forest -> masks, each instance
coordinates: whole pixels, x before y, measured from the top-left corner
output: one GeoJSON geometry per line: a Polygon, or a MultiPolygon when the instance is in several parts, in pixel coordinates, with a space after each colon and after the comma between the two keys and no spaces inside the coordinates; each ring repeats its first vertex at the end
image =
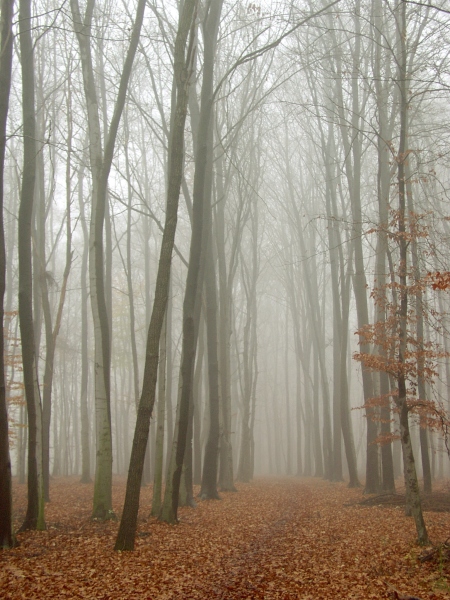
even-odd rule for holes
{"type": "Polygon", "coordinates": [[[0,597],[11,598],[388,598],[407,600],[450,597],[450,208],[450,5],[444,0],[264,0],[244,3],[225,0],[0,0],[0,355],[0,597]]]}

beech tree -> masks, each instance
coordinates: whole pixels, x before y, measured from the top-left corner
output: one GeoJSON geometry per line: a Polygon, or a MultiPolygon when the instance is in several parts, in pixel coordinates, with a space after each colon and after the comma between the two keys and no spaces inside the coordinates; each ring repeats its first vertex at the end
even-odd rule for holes
{"type": "Polygon", "coordinates": [[[12,24],[14,0],[3,0],[1,4],[0,43],[0,321],[1,325],[0,340],[0,549],[12,548],[15,544],[15,538],[12,523],[12,484],[8,429],[8,415],[6,399],[6,385],[4,335],[4,307],[6,280],[6,256],[4,224],[5,153],[6,149],[6,131],[12,68],[13,40],[12,24]]]}
{"type": "Polygon", "coordinates": [[[203,75],[195,167],[192,210],[192,233],[188,268],[183,306],[183,336],[180,372],[181,384],[178,412],[177,438],[174,442],[170,474],[160,518],[168,522],[176,522],[181,478],[186,446],[193,378],[200,310],[200,300],[203,281],[205,254],[208,236],[204,216],[206,210],[205,206],[211,200],[212,173],[211,169],[212,165],[208,160],[208,148],[211,149],[209,130],[212,126],[213,105],[215,49],[222,5],[222,0],[217,0],[206,7],[204,35],[203,75]]]}
{"type": "Polygon", "coordinates": [[[19,316],[22,350],[23,373],[28,419],[28,499],[27,512],[21,529],[45,529],[44,510],[44,494],[42,452],[42,408],[39,385],[37,378],[36,349],[34,333],[33,310],[33,289],[31,231],[36,173],[36,141],[34,69],[33,46],[31,20],[31,0],[21,0],[19,6],[19,23],[22,78],[23,146],[24,152],[22,182],[18,222],[19,278],[19,316]]]}
{"type": "Polygon", "coordinates": [[[197,4],[196,0],[185,0],[181,11],[174,50],[174,99],[169,144],[168,187],[167,192],[166,217],[160,254],[152,314],[148,330],[144,377],[139,405],[128,474],[125,502],[119,530],[115,545],[115,550],[133,550],[139,502],[140,489],[151,416],[155,400],[160,338],[167,306],[170,281],[170,271],[177,220],[178,206],[182,178],[184,133],[193,55],[195,51],[193,44],[194,38],[193,31],[194,17],[197,4]]]}
{"type": "Polygon", "coordinates": [[[139,0],[137,7],[129,45],[122,72],[116,101],[103,152],[101,140],[100,117],[91,51],[91,31],[95,0],[88,0],[84,19],[81,15],[78,0],[70,0],[75,32],[79,43],[87,110],[89,131],[89,152],[92,181],[92,212],[89,241],[89,273],[91,302],[94,325],[95,356],[96,442],[96,463],[93,508],[93,517],[105,520],[112,517],[112,449],[110,383],[110,328],[105,294],[104,271],[103,235],[106,207],[108,178],[111,167],[118,128],[125,103],[128,84],[136,51],[138,45],[145,7],[145,0],[139,0]]]}
{"type": "MultiPolygon", "coordinates": [[[[412,289],[408,283],[409,273],[408,246],[412,238],[421,233],[414,221],[414,213],[407,211],[407,169],[408,157],[411,151],[407,146],[408,127],[409,85],[407,39],[406,0],[401,0],[397,7],[396,18],[398,34],[398,73],[397,78],[400,102],[400,127],[398,149],[395,157],[397,168],[398,210],[392,212],[392,220],[396,228],[395,236],[398,246],[398,271],[392,284],[398,286],[398,303],[390,316],[393,340],[382,340],[383,330],[386,322],[382,321],[381,332],[375,323],[373,327],[368,326],[362,334],[364,342],[375,342],[377,346],[384,348],[391,344],[390,353],[388,357],[383,354],[379,357],[363,352],[357,355],[358,360],[364,360],[368,365],[375,367],[378,359],[380,363],[378,369],[388,371],[396,380],[397,389],[393,396],[399,413],[400,425],[400,437],[402,445],[407,503],[406,512],[414,517],[419,541],[422,545],[428,543],[428,535],[422,512],[414,455],[412,447],[409,420],[411,405],[408,401],[408,382],[418,380],[418,386],[433,369],[429,362],[434,356],[433,350],[425,351],[423,343],[423,330],[421,338],[414,340],[411,331],[410,311],[408,306],[412,289]],[[408,222],[410,223],[412,234],[408,230],[408,222]]],[[[413,275],[413,286],[421,286],[413,275]]],[[[418,302],[418,310],[423,311],[422,303],[418,302]]]]}
{"type": "MultiPolygon", "coordinates": [[[[142,33],[136,43],[138,0],[127,6],[88,0],[71,0],[73,30],[60,26],[67,14],[48,0],[36,0],[32,22],[36,104],[34,134],[22,136],[22,107],[31,115],[29,93],[23,105],[20,69],[12,70],[12,99],[8,113],[3,195],[6,275],[4,306],[6,403],[13,473],[24,481],[27,433],[40,445],[38,380],[43,380],[43,475],[46,492],[52,476],[80,475],[85,483],[97,461],[93,517],[112,518],[111,480],[128,471],[127,493],[116,549],[133,548],[141,486],[154,482],[152,514],[175,523],[179,505],[194,505],[195,483],[206,500],[242,488],[256,474],[312,475],[357,486],[366,470],[365,491],[393,491],[401,471],[400,412],[407,406],[410,443],[418,467],[416,477],[430,491],[434,477],[448,472],[438,415],[447,423],[436,396],[445,396],[450,373],[446,294],[436,298],[423,276],[433,270],[435,285],[445,287],[449,226],[446,219],[448,56],[436,41],[449,25],[436,9],[406,0],[406,134],[402,131],[400,0],[344,0],[332,3],[230,4],[219,0],[177,3],[150,0],[142,18],[142,33]],[[15,339],[18,282],[22,299],[25,281],[30,281],[34,339],[34,414],[29,422],[22,401],[23,372],[14,362],[21,350],[15,339]],[[34,191],[31,221],[31,279],[23,279],[23,210],[18,215],[19,195],[34,191]],[[398,332],[405,284],[407,344],[401,364],[398,332]],[[397,405],[400,369],[405,369],[406,401],[397,405]],[[37,178],[31,186],[32,167],[28,143],[34,139],[37,178]],[[399,190],[404,179],[404,231],[400,230],[399,190]],[[401,267],[401,236],[406,238],[406,285],[401,267]],[[350,361],[356,346],[355,329],[360,336],[360,364],[350,361]],[[443,347],[440,358],[427,353],[439,339],[443,347]],[[16,224],[21,221],[19,283],[16,224]],[[174,414],[173,387],[183,400],[174,414]],[[419,228],[433,219],[428,238],[419,228]]],[[[21,319],[28,314],[21,299],[21,319]]]]}

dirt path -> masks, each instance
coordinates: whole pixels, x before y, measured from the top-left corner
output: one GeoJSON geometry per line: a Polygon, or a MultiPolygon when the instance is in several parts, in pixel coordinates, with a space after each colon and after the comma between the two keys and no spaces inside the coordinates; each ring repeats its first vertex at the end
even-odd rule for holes
{"type": "MultiPolygon", "coordinates": [[[[28,600],[53,598],[144,599],[303,599],[388,598],[385,580],[402,592],[416,595],[424,599],[450,598],[448,564],[418,563],[417,556],[422,550],[414,545],[415,533],[412,521],[404,517],[400,507],[357,506],[362,491],[349,490],[343,485],[308,479],[285,478],[281,479],[260,479],[246,485],[238,485],[239,492],[223,494],[223,500],[201,502],[196,509],[181,509],[179,526],[168,526],[148,517],[152,490],[143,490],[136,550],[132,553],[116,553],[112,550],[118,523],[99,524],[89,521],[92,486],[82,486],[75,479],[52,481],[52,502],[47,509],[47,532],[20,534],[21,547],[9,552],[0,552],[0,598],[11,599],[24,598],[28,600]]],[[[426,519],[433,542],[445,541],[450,531],[450,514],[426,512],[426,519]]],[[[19,519],[25,507],[25,486],[15,486],[15,504],[19,519]]],[[[116,481],[114,488],[114,508],[120,514],[124,492],[124,481],[116,481]]]]}

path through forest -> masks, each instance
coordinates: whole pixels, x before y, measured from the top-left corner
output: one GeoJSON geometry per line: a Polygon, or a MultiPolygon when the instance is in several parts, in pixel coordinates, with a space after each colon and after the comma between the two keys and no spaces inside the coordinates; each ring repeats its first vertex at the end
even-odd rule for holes
{"type": "MultiPolygon", "coordinates": [[[[118,553],[113,551],[118,522],[104,524],[90,521],[92,486],[79,484],[77,478],[52,480],[52,501],[47,507],[47,531],[19,534],[20,546],[12,551],[0,552],[0,597],[6,600],[61,598],[136,599],[302,599],[389,598],[389,583],[401,592],[425,598],[450,598],[450,571],[446,562],[421,562],[416,558],[426,551],[414,544],[415,530],[413,521],[405,517],[401,506],[360,506],[362,490],[348,490],[346,486],[313,479],[273,478],[258,479],[250,484],[237,484],[238,493],[224,493],[221,501],[200,502],[196,509],[181,508],[179,526],[167,526],[150,517],[151,487],[143,490],[136,548],[133,553],[118,553]]],[[[450,533],[450,513],[426,511],[425,516],[433,543],[445,542],[450,533]]],[[[25,509],[25,487],[16,484],[13,489],[17,523],[21,522],[25,509]]],[[[117,479],[114,485],[114,510],[120,514],[126,481],[117,479]]]]}

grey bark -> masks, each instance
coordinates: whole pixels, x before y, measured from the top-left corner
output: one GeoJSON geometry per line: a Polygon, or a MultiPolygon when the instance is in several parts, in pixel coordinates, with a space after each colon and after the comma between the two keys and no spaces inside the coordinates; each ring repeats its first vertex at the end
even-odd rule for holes
{"type": "Polygon", "coordinates": [[[134,546],[141,482],[151,416],[155,399],[160,337],[167,305],[170,283],[170,271],[177,220],[178,206],[183,169],[184,129],[187,109],[193,49],[192,43],[187,44],[189,35],[191,40],[197,0],[185,0],[180,16],[174,51],[174,70],[176,89],[176,101],[174,107],[174,116],[171,124],[166,218],[160,254],[152,314],[148,330],[145,366],[141,397],[139,404],[129,468],[123,513],[115,546],[115,550],[132,550],[134,546]]]}
{"type": "Polygon", "coordinates": [[[160,519],[169,522],[176,522],[179,498],[179,492],[189,424],[190,400],[192,396],[192,388],[195,356],[198,328],[198,319],[196,307],[199,302],[199,291],[202,285],[202,264],[207,246],[208,234],[205,219],[205,203],[210,202],[211,196],[212,177],[208,174],[208,148],[209,132],[212,125],[215,51],[219,21],[223,0],[217,0],[206,7],[208,12],[205,16],[203,77],[201,93],[201,102],[196,152],[192,212],[192,232],[189,262],[183,306],[183,322],[182,361],[180,370],[181,380],[181,388],[178,410],[179,416],[177,440],[174,446],[174,467],[171,473],[170,504],[165,500],[160,519]]]}
{"type": "Polygon", "coordinates": [[[12,548],[15,544],[15,538],[12,521],[12,492],[11,463],[9,449],[7,398],[6,389],[4,325],[4,308],[6,273],[6,260],[4,222],[4,184],[7,117],[8,113],[11,82],[13,42],[12,24],[14,0],[2,0],[1,7],[0,38],[0,324],[1,328],[0,335],[0,549],[12,548]]]}
{"type": "Polygon", "coordinates": [[[407,245],[405,220],[406,198],[406,182],[405,163],[408,158],[406,142],[408,131],[408,83],[406,37],[407,33],[406,22],[406,0],[400,0],[397,9],[399,13],[398,18],[399,44],[398,69],[398,84],[400,92],[400,130],[397,160],[397,175],[399,211],[398,221],[399,265],[400,300],[398,312],[398,331],[399,339],[398,360],[400,368],[397,378],[398,395],[395,401],[400,412],[400,430],[403,454],[405,484],[407,496],[407,507],[415,521],[419,543],[424,544],[428,543],[428,534],[423,517],[414,457],[409,426],[409,410],[407,402],[407,395],[405,371],[405,354],[407,347],[408,296],[407,285],[407,245]]]}
{"type": "Polygon", "coordinates": [[[145,0],[139,0],[130,40],[120,79],[120,84],[103,152],[100,129],[100,120],[90,43],[90,36],[95,0],[89,0],[83,21],[80,13],[78,0],[71,0],[71,7],[75,30],[80,48],[84,88],[88,115],[90,164],[92,175],[92,213],[90,235],[89,271],[95,342],[95,385],[97,446],[93,509],[93,517],[105,520],[112,517],[112,446],[110,392],[110,325],[105,294],[103,238],[107,199],[107,183],[112,162],[117,132],[125,102],[127,89],[141,29],[145,7],[145,0]]]}

